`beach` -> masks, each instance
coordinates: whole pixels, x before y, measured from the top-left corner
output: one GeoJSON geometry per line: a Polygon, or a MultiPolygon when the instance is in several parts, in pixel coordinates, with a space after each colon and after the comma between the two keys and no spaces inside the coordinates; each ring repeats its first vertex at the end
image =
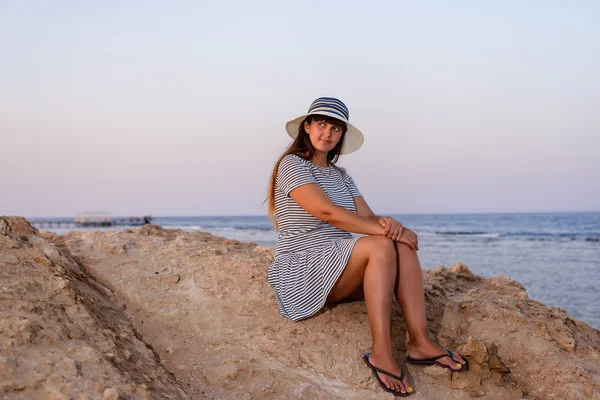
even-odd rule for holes
{"type": "MultiPolygon", "coordinates": [[[[156,225],[105,232],[73,232],[60,235],[39,232],[23,218],[7,217],[0,218],[0,271],[4,286],[0,338],[3,348],[0,372],[3,393],[9,398],[116,398],[303,399],[376,399],[384,396],[360,358],[369,350],[370,338],[364,301],[328,306],[313,317],[295,324],[280,316],[265,274],[273,255],[272,249],[196,231],[162,228],[156,225]]],[[[463,399],[473,397],[493,399],[600,398],[600,332],[557,307],[549,307],[530,298],[522,284],[506,276],[482,277],[473,274],[467,265],[458,263],[424,270],[425,290],[430,335],[444,346],[455,348],[470,359],[471,367],[467,373],[453,374],[438,367],[406,367],[417,389],[414,399],[463,399]]],[[[397,305],[392,315],[393,347],[400,361],[406,352],[406,329],[397,305]]]]}

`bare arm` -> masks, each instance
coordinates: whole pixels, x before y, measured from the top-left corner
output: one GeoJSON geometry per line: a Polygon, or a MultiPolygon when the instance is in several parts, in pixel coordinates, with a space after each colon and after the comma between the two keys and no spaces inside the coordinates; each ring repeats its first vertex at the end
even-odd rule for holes
{"type": "Polygon", "coordinates": [[[384,227],[384,235],[396,241],[401,235],[403,229],[401,224],[390,217],[378,216],[371,210],[363,196],[356,196],[353,197],[356,207],[358,214],[368,218],[378,223],[384,227]],[[389,223],[391,219],[395,222],[389,223]]]}
{"type": "Polygon", "coordinates": [[[406,229],[403,225],[392,218],[375,215],[368,205],[364,198],[361,196],[355,196],[354,199],[357,211],[358,214],[368,218],[380,224],[383,218],[385,226],[383,235],[388,237],[393,240],[403,242],[411,246],[414,250],[418,250],[418,244],[417,235],[409,229],[406,229]]]}
{"type": "Polygon", "coordinates": [[[340,229],[355,233],[373,235],[384,235],[386,229],[379,224],[377,220],[370,218],[335,205],[320,188],[317,184],[312,183],[297,187],[290,192],[290,197],[302,208],[316,218],[340,229]]]}
{"type": "Polygon", "coordinates": [[[364,197],[360,196],[358,197],[354,197],[354,199],[357,211],[358,214],[370,219],[371,219],[379,223],[379,220],[384,217],[383,216],[379,216],[375,214],[374,213],[370,208],[364,198],[364,197]]]}

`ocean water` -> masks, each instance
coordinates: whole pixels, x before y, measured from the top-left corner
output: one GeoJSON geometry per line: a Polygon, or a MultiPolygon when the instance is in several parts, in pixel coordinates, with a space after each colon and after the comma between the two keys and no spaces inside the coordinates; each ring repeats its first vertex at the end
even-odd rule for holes
{"type": "MultiPolygon", "coordinates": [[[[565,308],[570,315],[585,322],[600,330],[600,212],[589,213],[524,213],[470,214],[393,215],[396,219],[419,235],[419,256],[422,266],[427,269],[441,265],[449,266],[459,261],[465,263],[475,274],[487,277],[495,275],[507,275],[525,285],[529,297],[551,306],[565,308]]],[[[276,243],[276,233],[271,222],[264,216],[217,217],[154,217],[153,223],[164,227],[206,231],[216,235],[238,240],[252,242],[268,247],[274,247],[276,243]]],[[[69,229],[44,229],[62,233],[69,229]]]]}

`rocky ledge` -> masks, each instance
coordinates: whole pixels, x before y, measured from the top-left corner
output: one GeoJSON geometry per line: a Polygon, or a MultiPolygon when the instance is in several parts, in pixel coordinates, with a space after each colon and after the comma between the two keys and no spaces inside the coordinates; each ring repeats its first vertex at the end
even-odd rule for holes
{"type": "MultiPolygon", "coordinates": [[[[203,233],[167,230],[151,225],[129,230],[58,235],[36,231],[23,217],[0,217],[0,398],[33,399],[365,399],[393,398],[379,388],[360,358],[370,347],[370,335],[364,301],[327,306],[313,318],[296,323],[280,316],[265,273],[273,257],[272,250],[203,233]]],[[[417,388],[413,399],[600,399],[600,331],[568,316],[563,309],[550,308],[529,298],[520,283],[503,276],[487,279],[473,275],[465,265],[459,263],[448,268],[441,266],[424,271],[427,309],[431,336],[443,346],[454,348],[470,358],[470,371],[453,374],[443,368],[403,365],[417,388]]],[[[392,324],[393,343],[398,361],[405,357],[407,336],[400,309],[395,306],[392,324]]]]}

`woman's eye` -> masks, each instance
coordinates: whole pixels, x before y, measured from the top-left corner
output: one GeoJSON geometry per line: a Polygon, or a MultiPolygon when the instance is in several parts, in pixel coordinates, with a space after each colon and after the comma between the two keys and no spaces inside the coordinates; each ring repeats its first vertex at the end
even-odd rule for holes
{"type": "Polygon", "coordinates": [[[335,131],[339,131],[338,132],[342,129],[341,128],[336,126],[335,128],[334,126],[335,131]]]}
{"type": "Polygon", "coordinates": [[[322,127],[325,127],[326,125],[326,124],[322,122],[318,124],[322,127]]]}

